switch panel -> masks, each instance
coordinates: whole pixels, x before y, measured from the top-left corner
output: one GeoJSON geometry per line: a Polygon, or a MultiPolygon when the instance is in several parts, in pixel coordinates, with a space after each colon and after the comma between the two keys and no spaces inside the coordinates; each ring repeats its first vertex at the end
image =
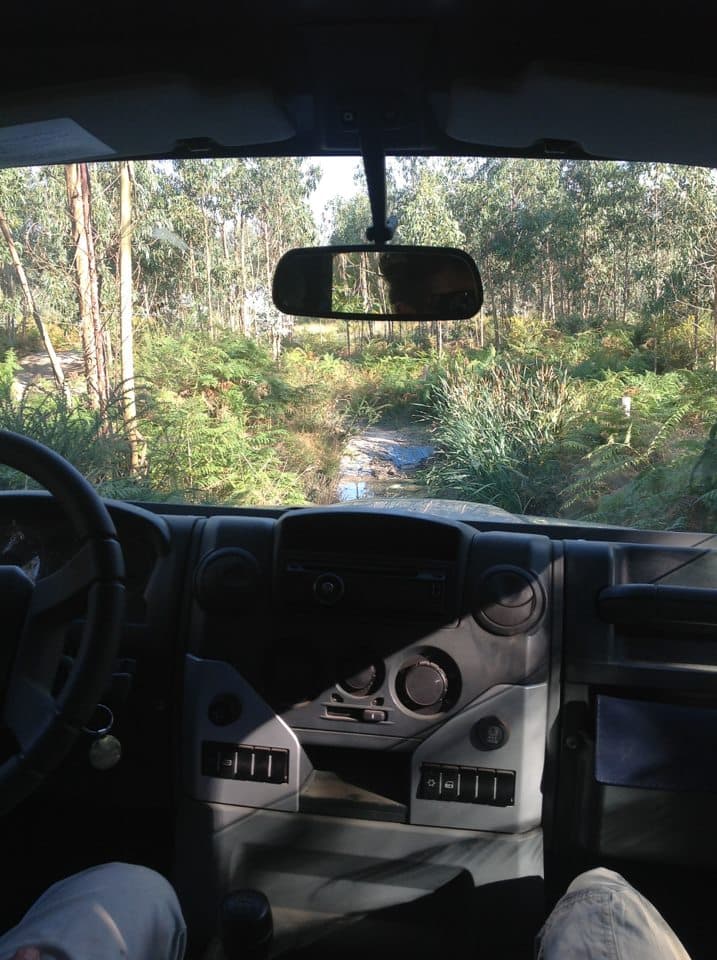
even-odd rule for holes
{"type": "Polygon", "coordinates": [[[287,783],[289,778],[289,750],[223,743],[211,741],[202,741],[202,773],[207,776],[247,781],[280,784],[287,783]]]}
{"type": "Polygon", "coordinates": [[[515,792],[515,771],[498,770],[429,763],[421,764],[421,775],[417,795],[418,799],[451,801],[498,806],[510,806],[514,804],[515,792]]]}

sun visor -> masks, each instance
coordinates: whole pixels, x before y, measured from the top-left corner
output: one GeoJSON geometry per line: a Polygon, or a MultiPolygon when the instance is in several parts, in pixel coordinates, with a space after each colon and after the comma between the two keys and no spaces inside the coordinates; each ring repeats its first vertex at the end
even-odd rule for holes
{"type": "Polygon", "coordinates": [[[552,71],[547,66],[536,65],[525,72],[511,86],[493,87],[467,82],[457,82],[450,93],[445,131],[455,140],[507,149],[528,150],[541,140],[574,141],[588,154],[607,158],[712,165],[717,161],[717,90],[668,90],[661,87],[659,77],[619,82],[552,71]]]}
{"type": "Polygon", "coordinates": [[[0,127],[0,167],[6,167],[64,162],[80,156],[87,160],[91,160],[111,157],[115,152],[68,117],[0,127]]]}
{"type": "Polygon", "coordinates": [[[147,81],[140,78],[130,85],[126,79],[115,87],[110,82],[89,92],[70,89],[40,92],[0,102],[0,167],[68,162],[127,156],[160,155],[172,152],[179,140],[206,140],[228,148],[279,142],[291,138],[296,131],[269,89],[257,88],[226,91],[206,90],[181,80],[147,81]]]}

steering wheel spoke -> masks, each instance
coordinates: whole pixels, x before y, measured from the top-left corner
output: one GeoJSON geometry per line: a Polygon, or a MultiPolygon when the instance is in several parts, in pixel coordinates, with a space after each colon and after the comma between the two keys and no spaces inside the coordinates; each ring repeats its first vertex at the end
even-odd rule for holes
{"type": "Polygon", "coordinates": [[[37,581],[33,592],[30,606],[29,617],[32,620],[48,616],[56,618],[84,593],[97,576],[91,542],[86,542],[74,556],[58,570],[46,577],[37,581]]]}
{"type": "Polygon", "coordinates": [[[3,714],[3,724],[13,735],[23,753],[27,755],[36,743],[38,738],[58,720],[58,706],[50,691],[37,682],[16,670],[7,689],[3,714]]]}

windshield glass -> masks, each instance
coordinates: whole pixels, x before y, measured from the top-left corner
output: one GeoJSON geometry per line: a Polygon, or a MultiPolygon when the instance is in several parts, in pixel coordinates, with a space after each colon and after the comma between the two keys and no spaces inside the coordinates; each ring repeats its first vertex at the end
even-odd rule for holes
{"type": "MultiPolygon", "coordinates": [[[[642,163],[437,158],[388,161],[389,212],[398,216],[396,243],[457,246],[473,255],[484,282],[484,309],[470,320],[427,323],[405,320],[326,321],[281,315],[271,303],[273,267],[288,248],[316,243],[361,243],[370,220],[368,199],[357,159],[266,158],[85,164],[0,170],[0,427],[31,435],[66,456],[107,496],[134,500],[263,506],[331,503],[368,498],[430,498],[486,504],[516,514],[654,528],[717,530],[717,186],[711,170],[642,163]]],[[[352,308],[367,295],[357,271],[352,308]]],[[[2,471],[3,487],[28,482],[2,471]]]]}

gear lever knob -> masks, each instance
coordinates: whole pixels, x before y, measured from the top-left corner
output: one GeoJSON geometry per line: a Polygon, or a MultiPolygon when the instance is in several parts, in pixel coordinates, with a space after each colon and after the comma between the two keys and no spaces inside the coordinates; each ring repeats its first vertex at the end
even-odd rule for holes
{"type": "Polygon", "coordinates": [[[228,892],[222,901],[220,911],[220,928],[222,944],[226,960],[266,960],[273,935],[273,921],[270,903],[263,892],[250,889],[241,889],[228,892]]]}

